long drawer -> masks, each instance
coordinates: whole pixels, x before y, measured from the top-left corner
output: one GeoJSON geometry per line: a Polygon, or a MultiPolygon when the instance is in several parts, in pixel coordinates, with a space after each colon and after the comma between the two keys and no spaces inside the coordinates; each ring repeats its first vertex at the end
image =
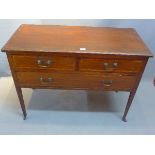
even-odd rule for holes
{"type": "Polygon", "coordinates": [[[25,70],[27,69],[29,72],[30,68],[31,70],[35,69],[46,70],[74,70],[75,68],[75,59],[73,57],[57,56],[47,56],[31,55],[25,56],[27,55],[14,55],[12,56],[13,64],[14,69],[18,71],[25,70]]]}
{"type": "Polygon", "coordinates": [[[134,86],[136,78],[135,76],[122,74],[103,74],[105,75],[98,73],[99,74],[83,73],[76,72],[66,73],[61,73],[55,72],[55,73],[35,72],[17,72],[17,77],[19,82],[22,87],[46,87],[70,89],[84,89],[103,90],[115,90],[130,91],[134,86]]]}
{"type": "Polygon", "coordinates": [[[93,71],[108,72],[125,72],[138,73],[140,71],[144,64],[142,63],[145,63],[141,60],[125,59],[98,59],[92,58],[94,59],[88,58],[82,58],[80,61],[79,66],[79,70],[82,71],[91,71],[95,72],[93,71]]]}

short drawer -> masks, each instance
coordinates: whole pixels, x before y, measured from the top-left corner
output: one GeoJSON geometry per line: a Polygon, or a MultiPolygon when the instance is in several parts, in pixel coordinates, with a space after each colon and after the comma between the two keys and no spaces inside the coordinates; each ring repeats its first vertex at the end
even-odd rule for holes
{"type": "Polygon", "coordinates": [[[79,73],[69,73],[71,74],[65,73],[54,73],[34,72],[17,72],[17,77],[21,86],[24,87],[50,87],[68,89],[72,88],[75,89],[84,89],[103,90],[115,90],[130,91],[134,86],[136,78],[137,77],[129,75],[113,74],[111,75],[107,74],[103,75],[98,73],[99,74],[79,73]]]}
{"type": "Polygon", "coordinates": [[[140,71],[143,66],[143,61],[141,60],[134,60],[130,59],[132,60],[126,59],[128,60],[122,59],[94,59],[88,58],[84,58],[80,60],[80,62],[79,67],[80,71],[93,71],[110,72],[129,72],[136,73],[140,71]]]}
{"type": "Polygon", "coordinates": [[[13,66],[16,70],[31,69],[39,69],[46,70],[44,69],[59,70],[74,70],[75,66],[75,59],[72,57],[55,56],[37,56],[31,55],[33,56],[19,55],[13,55],[12,58],[13,62],[13,66]]]}

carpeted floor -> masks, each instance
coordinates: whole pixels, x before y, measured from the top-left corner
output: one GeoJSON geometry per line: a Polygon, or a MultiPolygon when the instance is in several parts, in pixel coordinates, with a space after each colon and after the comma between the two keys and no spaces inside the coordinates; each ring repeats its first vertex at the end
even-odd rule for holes
{"type": "Polygon", "coordinates": [[[139,87],[131,108],[128,114],[127,118],[128,122],[124,123],[121,120],[128,97],[129,93],[119,92],[101,92],[87,91],[55,90],[41,90],[23,89],[23,92],[28,115],[27,120],[22,120],[22,115],[17,96],[13,82],[11,77],[4,77],[0,79],[0,134],[155,134],[155,88],[151,82],[147,81],[142,81],[139,87]]]}

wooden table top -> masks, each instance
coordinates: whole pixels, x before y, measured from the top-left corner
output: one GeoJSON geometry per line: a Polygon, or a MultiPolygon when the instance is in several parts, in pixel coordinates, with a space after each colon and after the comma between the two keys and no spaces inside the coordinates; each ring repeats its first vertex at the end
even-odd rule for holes
{"type": "Polygon", "coordinates": [[[59,53],[63,52],[72,53],[85,53],[104,54],[127,55],[148,56],[152,56],[150,51],[139,36],[134,29],[130,28],[125,28],[95,27],[91,27],[69,26],[62,26],[40,25],[27,25],[23,24],[25,25],[21,25],[2,49],[3,52],[11,52],[15,51],[18,52],[22,51],[27,52],[50,52],[59,53]]]}

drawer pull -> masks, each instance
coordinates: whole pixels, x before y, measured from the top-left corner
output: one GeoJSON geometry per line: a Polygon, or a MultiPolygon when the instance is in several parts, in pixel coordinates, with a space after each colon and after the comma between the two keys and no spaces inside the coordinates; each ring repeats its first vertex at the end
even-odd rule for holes
{"type": "Polygon", "coordinates": [[[49,67],[52,63],[52,61],[51,60],[47,60],[46,62],[42,60],[38,59],[40,60],[37,60],[37,64],[41,67],[45,67],[43,68],[49,67]]]}
{"type": "Polygon", "coordinates": [[[52,78],[51,77],[47,78],[40,77],[40,82],[44,83],[48,83],[52,82],[52,78]]]}
{"type": "Polygon", "coordinates": [[[108,69],[109,63],[104,63],[104,68],[105,70],[108,69]]]}
{"type": "Polygon", "coordinates": [[[104,80],[103,82],[104,86],[109,87],[112,85],[113,81],[111,80],[104,80]]]}
{"type": "Polygon", "coordinates": [[[104,65],[104,69],[107,70],[112,70],[118,67],[118,63],[112,63],[112,64],[105,62],[104,65]]]}
{"type": "Polygon", "coordinates": [[[113,69],[114,68],[118,67],[118,63],[113,63],[112,67],[113,65],[113,69]]]}

